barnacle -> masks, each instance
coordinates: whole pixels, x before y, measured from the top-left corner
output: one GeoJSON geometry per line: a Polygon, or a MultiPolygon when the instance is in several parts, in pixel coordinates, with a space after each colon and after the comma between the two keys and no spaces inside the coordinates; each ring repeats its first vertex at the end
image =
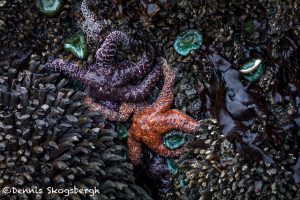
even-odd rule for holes
{"type": "MultiPolygon", "coordinates": [[[[0,60],[5,59],[9,60],[12,54],[27,54],[28,52],[32,52],[40,54],[42,52],[45,57],[51,54],[55,55],[59,50],[62,39],[65,35],[69,35],[71,31],[73,32],[74,27],[70,27],[66,28],[61,26],[63,23],[63,18],[69,18],[74,15],[67,10],[58,17],[54,18],[49,18],[39,14],[34,1],[28,1],[10,0],[0,6],[0,42],[1,46],[0,55],[1,55],[0,60]]],[[[66,5],[71,4],[66,1],[66,5]]]]}

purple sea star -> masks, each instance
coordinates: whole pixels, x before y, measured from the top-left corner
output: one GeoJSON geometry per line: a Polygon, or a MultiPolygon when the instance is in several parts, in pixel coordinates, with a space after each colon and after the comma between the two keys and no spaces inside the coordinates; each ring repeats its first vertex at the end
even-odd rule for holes
{"type": "Polygon", "coordinates": [[[110,101],[121,103],[128,102],[136,102],[143,101],[157,82],[162,73],[161,65],[156,65],[151,72],[151,67],[154,61],[155,55],[154,49],[150,44],[146,45],[146,50],[140,59],[135,63],[131,61],[127,60],[119,62],[115,62],[115,56],[117,52],[117,47],[119,44],[128,45],[129,41],[127,35],[119,31],[114,31],[108,35],[101,47],[96,53],[96,62],[85,69],[80,67],[74,63],[65,61],[61,59],[55,59],[53,62],[45,64],[47,68],[57,70],[72,78],[82,82],[86,87],[88,94],[97,100],[110,101]],[[139,80],[145,78],[137,86],[130,83],[133,80],[139,80]]]}

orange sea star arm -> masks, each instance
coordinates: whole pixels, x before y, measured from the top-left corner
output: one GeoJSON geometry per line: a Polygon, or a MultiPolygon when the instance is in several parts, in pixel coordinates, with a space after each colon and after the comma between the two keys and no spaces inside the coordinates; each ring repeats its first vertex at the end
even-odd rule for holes
{"type": "Polygon", "coordinates": [[[90,97],[85,97],[84,102],[86,104],[90,106],[94,111],[98,111],[102,114],[107,118],[112,121],[126,121],[134,111],[134,110],[136,106],[128,103],[123,103],[120,108],[119,112],[114,111],[107,108],[97,103],[90,97]]]}
{"type": "Polygon", "coordinates": [[[163,67],[164,83],[163,87],[158,98],[152,107],[157,111],[164,111],[169,110],[173,102],[174,97],[172,89],[174,85],[175,81],[175,73],[170,66],[170,64],[169,66],[164,58],[162,62],[163,67]]]}
{"type": "Polygon", "coordinates": [[[157,127],[161,134],[163,134],[169,131],[174,130],[180,130],[187,133],[194,133],[200,130],[200,126],[204,123],[200,121],[198,121],[187,115],[177,110],[169,110],[169,111],[162,113],[161,116],[157,117],[155,121],[155,126],[153,127],[157,127]]]}
{"type": "Polygon", "coordinates": [[[142,163],[141,156],[142,158],[142,143],[135,140],[133,136],[132,130],[129,130],[127,143],[128,147],[128,155],[130,160],[134,165],[138,165],[142,163]]]}

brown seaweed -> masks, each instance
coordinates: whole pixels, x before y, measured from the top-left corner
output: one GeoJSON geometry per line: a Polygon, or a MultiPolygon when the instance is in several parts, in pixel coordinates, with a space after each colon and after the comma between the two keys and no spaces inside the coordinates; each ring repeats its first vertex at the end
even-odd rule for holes
{"type": "Polygon", "coordinates": [[[230,141],[234,142],[238,152],[242,154],[248,160],[264,160],[265,162],[272,163],[274,162],[272,158],[264,153],[258,146],[261,143],[267,138],[267,112],[261,102],[256,99],[253,94],[251,94],[248,87],[241,82],[239,72],[231,67],[231,64],[211,49],[207,49],[207,57],[213,68],[212,76],[209,90],[210,94],[211,102],[213,102],[213,110],[214,115],[218,121],[221,133],[230,141]],[[262,130],[253,132],[250,127],[254,123],[260,123],[261,129],[262,130]]]}
{"type": "Polygon", "coordinates": [[[294,167],[294,172],[293,177],[296,183],[299,184],[300,182],[300,155],[295,166],[294,167]]]}

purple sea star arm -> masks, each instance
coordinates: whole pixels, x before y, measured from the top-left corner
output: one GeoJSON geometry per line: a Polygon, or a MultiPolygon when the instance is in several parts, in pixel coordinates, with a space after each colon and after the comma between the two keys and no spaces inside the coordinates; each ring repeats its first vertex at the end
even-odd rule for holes
{"type": "Polygon", "coordinates": [[[125,45],[129,45],[129,40],[126,34],[120,31],[114,31],[108,35],[101,47],[96,53],[96,58],[97,62],[104,64],[102,65],[106,65],[110,66],[111,63],[113,63],[117,49],[117,45],[121,44],[125,45]]]}
{"type": "Polygon", "coordinates": [[[152,88],[155,86],[159,79],[162,73],[161,66],[157,64],[154,68],[147,76],[142,82],[137,85],[128,85],[121,87],[114,87],[110,88],[106,87],[102,87],[95,85],[90,85],[90,93],[94,94],[93,96],[99,99],[103,99],[116,101],[133,102],[144,100],[147,96],[152,88]]]}
{"type": "Polygon", "coordinates": [[[156,65],[154,68],[147,76],[142,82],[137,85],[130,85],[120,88],[119,89],[118,95],[122,102],[123,101],[127,101],[125,102],[132,101],[138,101],[145,100],[151,89],[155,86],[159,79],[162,73],[162,70],[160,65],[156,65]]]}
{"type": "MultiPolygon", "coordinates": [[[[151,69],[151,67],[154,61],[155,56],[155,52],[153,47],[149,44],[148,43],[146,50],[143,55],[141,59],[132,67],[127,67],[123,69],[122,74],[125,77],[129,77],[127,78],[131,80],[135,79],[139,79],[145,76],[151,69]]],[[[121,68],[120,70],[122,70],[121,68]]]]}
{"type": "Polygon", "coordinates": [[[122,86],[129,82],[131,80],[140,79],[145,77],[148,72],[152,69],[152,65],[154,61],[155,55],[155,53],[153,47],[149,44],[148,46],[147,44],[147,49],[144,53],[141,59],[135,64],[133,62],[129,61],[124,61],[117,65],[115,69],[115,75],[112,80],[114,80],[112,84],[112,86],[116,87],[118,86],[122,86]]]}
{"type": "MultiPolygon", "coordinates": [[[[136,65],[132,62],[127,60],[125,61],[123,61],[114,66],[114,68],[105,68],[105,70],[109,70],[113,71],[113,73],[112,77],[108,80],[110,85],[113,87],[120,87],[126,85],[131,79],[129,75],[124,73],[127,69],[129,72],[129,69],[134,67],[136,65]]],[[[100,71],[99,69],[98,71],[100,71]]]]}
{"type": "Polygon", "coordinates": [[[74,63],[68,62],[66,62],[61,59],[55,59],[52,63],[48,63],[46,64],[46,68],[61,72],[67,76],[76,80],[84,82],[89,82],[86,80],[86,76],[88,72],[88,71],[81,68],[74,63]]]}
{"type": "Polygon", "coordinates": [[[85,0],[83,0],[81,6],[81,10],[82,14],[85,19],[82,23],[81,25],[82,29],[87,35],[88,38],[92,38],[93,40],[97,40],[97,37],[99,40],[100,34],[109,24],[106,20],[104,20],[98,21],[96,15],[88,8],[87,1],[85,0]]]}
{"type": "Polygon", "coordinates": [[[129,60],[125,60],[123,61],[122,61],[115,66],[114,65],[115,69],[122,69],[131,68],[135,66],[135,63],[129,60]]]}
{"type": "Polygon", "coordinates": [[[85,0],[83,0],[81,5],[81,9],[83,17],[86,19],[93,19],[93,21],[94,21],[96,17],[95,16],[93,13],[92,14],[88,8],[87,1],[85,0]]]}

